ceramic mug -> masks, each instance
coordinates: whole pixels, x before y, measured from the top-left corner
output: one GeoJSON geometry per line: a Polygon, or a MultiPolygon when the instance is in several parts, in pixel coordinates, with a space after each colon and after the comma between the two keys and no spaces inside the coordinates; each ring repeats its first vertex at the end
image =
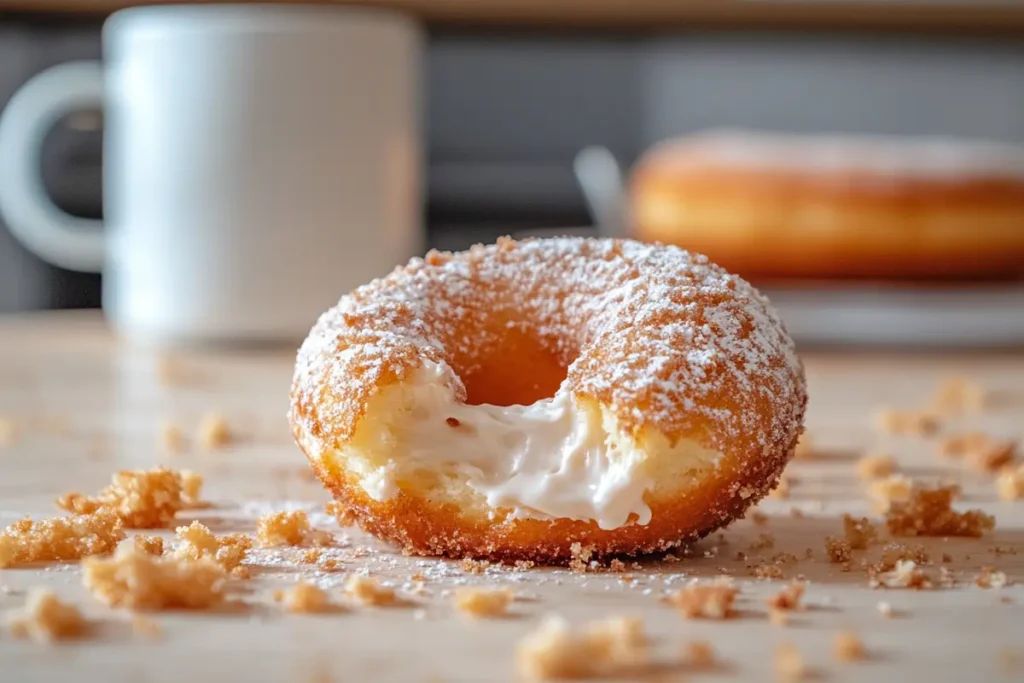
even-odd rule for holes
{"type": "Polygon", "coordinates": [[[43,259],[68,269],[104,272],[103,306],[114,327],[133,336],[161,340],[279,340],[303,337],[316,317],[346,291],[384,273],[421,250],[424,241],[418,84],[423,35],[414,21],[402,14],[373,9],[258,5],[140,7],[113,14],[103,29],[104,63],[71,62],[41,73],[15,94],[0,119],[0,209],[11,233],[43,259]],[[65,114],[98,107],[104,114],[104,221],[67,216],[46,196],[39,172],[40,149],[47,130],[65,114]]]}

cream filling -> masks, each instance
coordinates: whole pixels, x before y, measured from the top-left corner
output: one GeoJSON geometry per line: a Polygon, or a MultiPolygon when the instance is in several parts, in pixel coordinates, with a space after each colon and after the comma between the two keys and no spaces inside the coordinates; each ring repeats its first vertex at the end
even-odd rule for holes
{"type": "MultiPolygon", "coordinates": [[[[643,496],[656,482],[648,463],[652,443],[641,444],[618,426],[615,416],[595,403],[577,401],[567,389],[529,406],[466,405],[459,402],[442,380],[442,368],[428,365],[400,384],[388,389],[375,399],[353,441],[344,448],[348,467],[361,476],[361,486],[374,500],[385,501],[398,494],[402,481],[424,471],[448,474],[484,498],[489,507],[509,509],[516,518],[595,520],[602,530],[623,527],[634,514],[639,525],[646,525],[652,513],[643,496]]],[[[689,470],[711,466],[721,455],[687,439],[670,446],[662,436],[658,450],[689,470]]]]}

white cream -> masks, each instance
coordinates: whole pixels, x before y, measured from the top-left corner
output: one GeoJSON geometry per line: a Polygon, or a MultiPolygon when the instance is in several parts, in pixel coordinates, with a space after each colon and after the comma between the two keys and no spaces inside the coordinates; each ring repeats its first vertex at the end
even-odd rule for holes
{"type": "MultiPolygon", "coordinates": [[[[515,517],[595,520],[603,530],[624,526],[633,514],[640,525],[648,524],[652,512],[643,498],[654,482],[645,472],[646,451],[618,428],[614,416],[596,405],[590,408],[575,401],[567,390],[529,406],[466,405],[458,402],[442,381],[442,369],[433,365],[418,372],[398,386],[388,389],[367,414],[377,416],[366,427],[372,434],[359,435],[347,450],[350,454],[372,452],[374,465],[364,459],[361,484],[369,495],[380,502],[389,499],[398,493],[403,474],[424,470],[454,474],[487,500],[489,507],[511,509],[515,517]]],[[[719,455],[688,441],[688,452],[704,464],[719,455]]]]}

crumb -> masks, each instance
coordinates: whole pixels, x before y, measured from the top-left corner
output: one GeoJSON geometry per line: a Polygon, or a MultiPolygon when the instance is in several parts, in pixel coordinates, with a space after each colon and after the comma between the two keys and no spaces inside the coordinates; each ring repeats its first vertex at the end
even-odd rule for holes
{"type": "Polygon", "coordinates": [[[952,571],[947,567],[944,566],[939,568],[939,585],[946,587],[952,587],[956,585],[956,579],[952,571]]]}
{"type": "Polygon", "coordinates": [[[586,571],[593,553],[591,547],[583,547],[578,541],[570,545],[571,559],[569,563],[569,567],[573,572],[582,573],[586,571]]]}
{"type": "Polygon", "coordinates": [[[979,472],[991,474],[999,472],[1015,463],[1016,459],[1016,443],[1009,441],[998,441],[990,444],[984,448],[968,453],[968,462],[979,472]]]}
{"type": "Polygon", "coordinates": [[[826,551],[830,562],[836,564],[848,562],[852,559],[852,549],[850,543],[845,540],[830,536],[826,538],[826,551]]]}
{"type": "Polygon", "coordinates": [[[776,580],[784,578],[784,573],[780,566],[763,563],[754,567],[753,573],[755,577],[762,579],[776,580]]]}
{"type": "Polygon", "coordinates": [[[892,618],[895,614],[895,613],[890,603],[883,601],[879,601],[876,606],[877,611],[885,618],[892,618]]]}
{"type": "Polygon", "coordinates": [[[851,549],[856,550],[863,550],[878,540],[878,528],[866,518],[856,519],[845,513],[843,517],[844,534],[845,538],[851,549]]]}
{"type": "Polygon", "coordinates": [[[979,412],[985,408],[987,401],[987,396],[985,390],[975,382],[962,377],[951,377],[943,381],[934,394],[932,404],[934,408],[946,413],[979,412]]]}
{"type": "Polygon", "coordinates": [[[609,564],[609,569],[611,572],[618,573],[624,572],[627,566],[620,560],[616,559],[612,559],[609,564]]]}
{"type": "Polygon", "coordinates": [[[895,460],[891,455],[883,454],[866,454],[857,463],[857,471],[859,476],[864,479],[878,479],[890,476],[896,472],[896,464],[895,460]]]}
{"type": "Polygon", "coordinates": [[[201,501],[201,493],[204,482],[204,478],[193,471],[184,469],[179,472],[181,480],[181,497],[186,507],[191,508],[206,507],[206,504],[201,501]]]}
{"type": "Polygon", "coordinates": [[[928,436],[934,434],[938,429],[939,424],[937,418],[934,414],[923,411],[911,411],[886,409],[880,412],[878,418],[878,426],[885,432],[889,434],[928,436]]]}
{"type": "Polygon", "coordinates": [[[329,596],[324,590],[310,583],[300,581],[290,588],[276,595],[283,604],[286,610],[297,613],[313,613],[327,611],[331,606],[329,596]]]}
{"type": "Polygon", "coordinates": [[[781,681],[790,682],[800,681],[806,678],[808,673],[806,665],[802,656],[794,645],[790,643],[784,643],[778,647],[776,651],[774,668],[777,676],[781,681]]]}
{"type": "Polygon", "coordinates": [[[795,449],[794,457],[798,460],[804,460],[814,458],[814,452],[813,443],[809,433],[805,432],[798,439],[795,449]]]}
{"type": "Polygon", "coordinates": [[[356,518],[351,508],[337,501],[333,501],[326,504],[324,508],[326,514],[334,516],[338,525],[342,527],[352,527],[356,522],[356,518]]]}
{"type": "Polygon", "coordinates": [[[251,538],[242,534],[232,534],[218,538],[206,527],[195,520],[190,526],[176,528],[176,535],[179,542],[174,552],[174,557],[181,560],[197,560],[207,558],[214,561],[227,572],[232,572],[241,565],[248,550],[252,548],[253,542],[251,538]]]}
{"type": "Polygon", "coordinates": [[[130,545],[120,547],[112,558],[89,557],[82,561],[83,584],[97,598],[112,607],[123,607],[133,610],[188,609],[206,609],[222,602],[225,573],[217,563],[206,557],[194,561],[170,557],[157,558],[141,552],[130,545]]]}
{"type": "Polygon", "coordinates": [[[1005,587],[1010,583],[1006,574],[1000,571],[996,571],[989,567],[985,567],[980,574],[976,577],[975,582],[978,587],[989,589],[989,588],[996,589],[1005,587]]]}
{"type": "Polygon", "coordinates": [[[733,604],[738,591],[735,587],[727,583],[717,581],[713,583],[697,583],[691,584],[680,590],[666,596],[667,600],[682,612],[686,618],[726,619],[733,615],[733,604]]]}
{"type": "Polygon", "coordinates": [[[988,551],[997,556],[1002,555],[1014,555],[1018,554],[1017,549],[1012,546],[1006,546],[994,545],[988,551]]]}
{"type": "Polygon", "coordinates": [[[334,535],[325,530],[316,529],[312,529],[307,532],[304,541],[305,544],[313,546],[317,548],[329,547],[335,544],[335,540],[334,535]]]}
{"type": "Polygon", "coordinates": [[[11,620],[11,629],[14,634],[29,637],[38,641],[56,641],[81,637],[86,633],[89,624],[78,608],[73,605],[62,602],[53,592],[43,589],[33,589],[28,595],[24,609],[11,620]]]}
{"type": "Polygon", "coordinates": [[[774,610],[786,611],[803,609],[801,603],[805,590],[805,586],[803,583],[795,582],[785,587],[768,599],[767,603],[770,608],[774,610]]]}
{"type": "Polygon", "coordinates": [[[345,586],[346,593],[364,605],[377,606],[389,606],[398,603],[398,598],[392,588],[381,586],[377,580],[369,577],[353,574],[348,579],[345,586]]]}
{"type": "Polygon", "coordinates": [[[4,417],[0,417],[0,446],[8,446],[14,444],[17,438],[18,433],[16,423],[12,418],[4,417]]]}
{"type": "Polygon", "coordinates": [[[903,475],[895,474],[882,479],[877,480],[872,482],[869,488],[869,494],[874,498],[889,504],[905,501],[910,498],[913,487],[912,481],[903,475]]]}
{"type": "Polygon", "coordinates": [[[757,510],[753,510],[750,516],[751,520],[755,525],[760,526],[767,524],[769,518],[765,514],[757,510]]]}
{"type": "Polygon", "coordinates": [[[941,556],[941,562],[944,563],[949,563],[953,562],[953,557],[951,554],[943,552],[941,556]]]}
{"type": "Polygon", "coordinates": [[[68,493],[58,499],[57,504],[60,508],[79,514],[90,514],[102,509],[109,509],[119,517],[126,528],[152,528],[167,527],[182,506],[182,481],[180,473],[166,468],[158,468],[151,470],[121,470],[112,477],[112,482],[95,497],[89,497],[76,493],[68,493]]]}
{"type": "Polygon", "coordinates": [[[167,420],[163,420],[160,425],[160,444],[165,452],[173,454],[179,453],[184,450],[184,445],[183,434],[180,428],[174,423],[167,420]]]}
{"type": "Polygon", "coordinates": [[[161,636],[161,628],[157,622],[144,616],[139,614],[134,614],[131,621],[133,633],[137,635],[142,635],[152,639],[161,636]]]}
{"type": "Polygon", "coordinates": [[[114,551],[117,545],[125,536],[120,518],[106,511],[100,511],[93,514],[52,518],[33,522],[29,517],[13,523],[0,534],[0,569],[35,562],[74,561],[87,556],[108,554],[114,551]]]}
{"type": "Polygon", "coordinates": [[[758,535],[757,539],[751,542],[748,549],[752,551],[757,551],[774,548],[775,539],[774,535],[770,533],[764,532],[758,535]]]}
{"type": "Polygon", "coordinates": [[[893,503],[886,516],[886,522],[889,532],[894,536],[932,536],[979,537],[995,527],[995,518],[978,510],[971,510],[961,513],[955,511],[950,507],[957,490],[954,486],[932,488],[914,488],[909,501],[893,503]]]}
{"type": "Polygon", "coordinates": [[[307,513],[301,510],[270,513],[259,518],[257,526],[257,537],[259,545],[264,548],[286,546],[297,546],[302,544],[310,530],[310,524],[307,513]]]}
{"type": "Polygon", "coordinates": [[[531,560],[518,560],[514,562],[514,567],[518,570],[529,570],[535,567],[535,562],[531,560]]]}
{"type": "Polygon", "coordinates": [[[1024,498],[1024,463],[1014,469],[1009,468],[1001,472],[996,481],[997,490],[1000,498],[1004,500],[1016,500],[1024,498]]]}
{"type": "Polygon", "coordinates": [[[136,549],[147,554],[159,556],[163,554],[164,546],[163,538],[157,536],[147,535],[149,536],[137,535],[132,538],[136,549]]]}
{"type": "Polygon", "coordinates": [[[318,564],[321,559],[322,559],[324,551],[320,548],[311,548],[304,551],[301,556],[301,562],[308,564],[318,564]]]}
{"type": "Polygon", "coordinates": [[[451,427],[455,428],[461,425],[460,421],[456,418],[452,417],[448,417],[446,420],[446,424],[451,427]]]}
{"type": "Polygon", "coordinates": [[[574,632],[561,617],[549,617],[518,643],[516,651],[516,668],[520,675],[529,680],[573,679],[616,676],[635,670],[648,664],[648,644],[642,621],[636,618],[616,618],[587,623],[579,632],[574,632]]]}
{"type": "Polygon", "coordinates": [[[337,571],[340,567],[340,562],[336,559],[321,556],[317,563],[322,570],[329,572],[337,571]]]}
{"type": "Polygon", "coordinates": [[[900,543],[888,543],[883,547],[880,560],[868,569],[875,574],[893,570],[899,561],[911,561],[922,566],[930,561],[930,557],[923,545],[910,546],[900,543]]]}
{"type": "Polygon", "coordinates": [[[844,662],[850,662],[864,660],[866,657],[866,653],[863,643],[856,633],[849,631],[840,632],[835,638],[834,643],[834,656],[837,661],[844,662]]]}
{"type": "Polygon", "coordinates": [[[990,439],[987,434],[976,432],[968,432],[959,434],[951,435],[943,439],[939,444],[939,454],[944,457],[951,458],[959,458],[969,453],[986,447],[990,443],[990,439]]]}
{"type": "Polygon", "coordinates": [[[222,448],[230,444],[232,440],[232,434],[227,421],[223,416],[215,413],[210,413],[203,416],[200,422],[198,434],[198,440],[201,446],[207,450],[214,450],[222,448]]]}
{"type": "Polygon", "coordinates": [[[776,487],[768,494],[770,498],[779,499],[788,499],[790,494],[791,482],[789,478],[784,476],[780,476],[776,487]]]}
{"type": "Polygon", "coordinates": [[[874,588],[882,587],[889,588],[928,589],[932,587],[931,581],[927,575],[913,560],[899,560],[892,571],[883,573],[872,579],[869,585],[874,588]]]}
{"type": "Polygon", "coordinates": [[[494,618],[506,614],[509,605],[512,601],[513,595],[511,591],[507,589],[492,590],[476,588],[462,588],[455,591],[455,607],[464,614],[476,618],[494,618]]]}
{"type": "Polygon", "coordinates": [[[475,560],[470,558],[466,558],[460,561],[460,567],[464,572],[472,574],[481,574],[490,566],[490,562],[483,560],[475,560]]]}
{"type": "Polygon", "coordinates": [[[690,667],[696,670],[702,671],[713,670],[716,666],[716,657],[715,652],[711,644],[706,641],[691,641],[684,647],[684,653],[686,660],[690,667]]]}

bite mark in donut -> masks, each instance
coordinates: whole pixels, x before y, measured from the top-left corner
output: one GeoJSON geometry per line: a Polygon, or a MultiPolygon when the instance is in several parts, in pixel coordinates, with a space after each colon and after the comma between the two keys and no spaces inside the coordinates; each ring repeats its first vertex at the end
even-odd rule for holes
{"type": "Polygon", "coordinates": [[[563,238],[500,243],[455,254],[433,252],[347,295],[318,321],[299,352],[293,384],[290,420],[297,441],[319,477],[365,529],[417,553],[510,560],[566,561],[574,542],[593,548],[595,556],[663,551],[707,533],[740,515],[774,486],[800,435],[806,394],[802,368],[792,342],[769,303],[750,284],[697,256],[679,249],[624,241],[563,238]]]}

